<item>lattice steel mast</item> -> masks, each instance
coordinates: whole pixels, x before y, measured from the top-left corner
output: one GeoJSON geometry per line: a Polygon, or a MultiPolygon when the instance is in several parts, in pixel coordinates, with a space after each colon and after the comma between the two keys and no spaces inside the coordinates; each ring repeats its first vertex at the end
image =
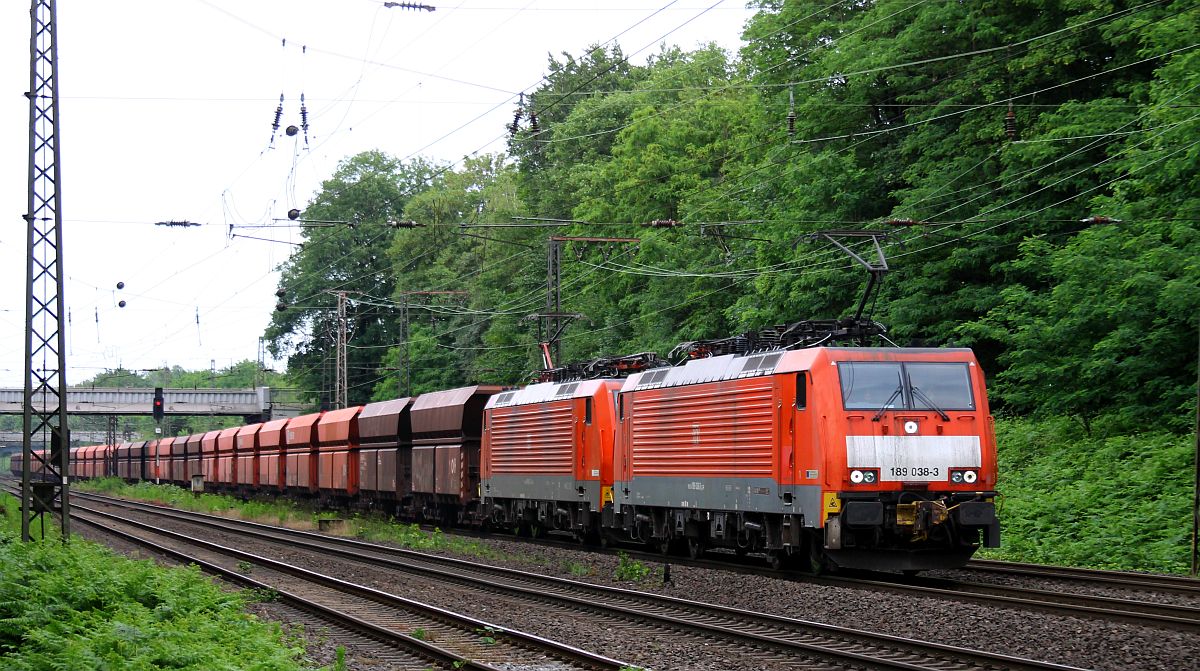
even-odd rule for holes
{"type": "Polygon", "coordinates": [[[33,0],[31,6],[30,87],[27,94],[30,104],[28,210],[25,216],[28,232],[26,351],[22,492],[22,539],[29,541],[31,521],[56,508],[61,511],[61,530],[64,541],[69,537],[68,463],[70,447],[66,407],[64,308],[61,218],[61,174],[58,138],[59,104],[57,85],[57,29],[55,0],[33,0]],[[47,449],[37,460],[46,479],[36,483],[31,478],[34,465],[33,439],[40,436],[47,449]]]}

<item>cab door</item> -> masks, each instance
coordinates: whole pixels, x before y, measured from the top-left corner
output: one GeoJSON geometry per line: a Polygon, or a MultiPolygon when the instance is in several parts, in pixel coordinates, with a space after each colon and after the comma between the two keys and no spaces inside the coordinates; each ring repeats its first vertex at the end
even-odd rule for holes
{"type": "Polygon", "coordinates": [[[820,499],[821,479],[826,475],[821,472],[822,451],[816,438],[817,423],[814,418],[812,380],[809,371],[801,371],[794,374],[794,379],[789,382],[793,388],[790,411],[792,420],[791,457],[793,478],[789,484],[789,489],[793,502],[792,511],[805,516],[806,526],[812,526],[820,515],[820,499]]]}

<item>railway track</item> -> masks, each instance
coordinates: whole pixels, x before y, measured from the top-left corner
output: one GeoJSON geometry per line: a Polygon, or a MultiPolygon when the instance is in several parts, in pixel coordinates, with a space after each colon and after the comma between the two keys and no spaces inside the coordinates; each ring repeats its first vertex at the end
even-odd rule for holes
{"type": "Polygon", "coordinates": [[[144,509],[158,515],[231,533],[248,534],[259,540],[285,543],[314,552],[477,589],[545,603],[554,608],[634,622],[647,627],[725,641],[743,647],[768,667],[830,665],[839,667],[897,669],[1067,669],[1071,667],[945,645],[924,642],[664,596],[580,582],[369,544],[359,541],[186,512],[116,499],[76,494],[77,498],[87,498],[127,509],[144,509]]]}
{"type": "Polygon", "coordinates": [[[972,560],[966,565],[966,570],[975,572],[999,574],[1021,577],[1031,577],[1056,579],[1111,586],[1132,590],[1160,592],[1200,598],[1200,580],[1188,577],[1157,574],[1146,574],[1116,571],[1040,565],[1036,564],[987,560],[972,560]]]}
{"type": "MultiPolygon", "coordinates": [[[[1193,633],[1200,632],[1200,607],[1061,591],[918,576],[911,577],[887,573],[852,572],[845,574],[814,576],[802,572],[773,570],[757,562],[754,557],[736,558],[731,553],[726,560],[669,556],[633,549],[622,549],[631,557],[647,562],[665,562],[675,565],[744,573],[850,589],[864,589],[1030,610],[1060,615],[1090,618],[1154,627],[1165,627],[1193,633]]],[[[1002,572],[1016,577],[1066,579],[1092,586],[1121,587],[1134,591],[1158,591],[1200,598],[1200,581],[1185,577],[1139,574],[977,560],[968,565],[969,570],[1002,572]]],[[[577,543],[545,538],[521,540],[533,543],[580,549],[577,543]]],[[[590,548],[597,552],[616,552],[597,548],[590,548]]]]}
{"type": "Polygon", "coordinates": [[[193,563],[236,584],[275,595],[283,604],[310,613],[335,627],[382,645],[391,652],[382,659],[391,668],[416,669],[440,668],[497,671],[515,668],[554,671],[577,669],[616,671],[626,667],[624,663],[564,644],[503,627],[260,556],[80,505],[77,501],[85,496],[76,492],[76,504],[72,508],[72,519],[155,553],[185,563],[193,563]],[[241,569],[252,566],[256,577],[250,577],[241,569]],[[237,570],[227,565],[232,559],[239,562],[237,570]],[[167,543],[152,538],[156,536],[168,539],[167,543]]]}

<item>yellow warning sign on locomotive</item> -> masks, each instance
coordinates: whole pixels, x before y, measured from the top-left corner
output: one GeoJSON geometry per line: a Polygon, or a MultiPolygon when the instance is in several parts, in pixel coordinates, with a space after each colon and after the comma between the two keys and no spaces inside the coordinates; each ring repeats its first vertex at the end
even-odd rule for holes
{"type": "Polygon", "coordinates": [[[841,500],[836,492],[826,492],[823,496],[824,502],[822,516],[822,522],[831,514],[840,513],[842,505],[841,500]]]}

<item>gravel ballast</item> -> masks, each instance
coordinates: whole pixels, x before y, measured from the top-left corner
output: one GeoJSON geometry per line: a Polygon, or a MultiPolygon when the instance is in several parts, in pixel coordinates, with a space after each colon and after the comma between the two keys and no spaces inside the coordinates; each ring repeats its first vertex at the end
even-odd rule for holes
{"type": "MultiPolygon", "coordinates": [[[[475,539],[501,558],[481,560],[477,556],[436,553],[475,561],[595,583],[668,594],[673,596],[912,638],[1095,669],[1200,669],[1195,650],[1200,649],[1200,636],[1177,631],[896,594],[810,584],[777,577],[675,565],[671,567],[672,584],[662,583],[662,563],[645,562],[653,571],[647,579],[636,583],[615,580],[618,557],[580,549],[527,543],[506,537],[475,539]]],[[[743,655],[727,655],[718,642],[701,643],[663,630],[629,632],[626,623],[614,623],[591,617],[556,616],[539,603],[517,608],[510,599],[482,597],[454,589],[439,588],[416,578],[373,586],[503,625],[559,640],[644,667],[656,669],[749,669],[768,668],[743,655]]],[[[329,570],[365,584],[373,583],[372,571],[337,568],[338,560],[291,553],[286,558],[314,570],[329,570]]]]}

